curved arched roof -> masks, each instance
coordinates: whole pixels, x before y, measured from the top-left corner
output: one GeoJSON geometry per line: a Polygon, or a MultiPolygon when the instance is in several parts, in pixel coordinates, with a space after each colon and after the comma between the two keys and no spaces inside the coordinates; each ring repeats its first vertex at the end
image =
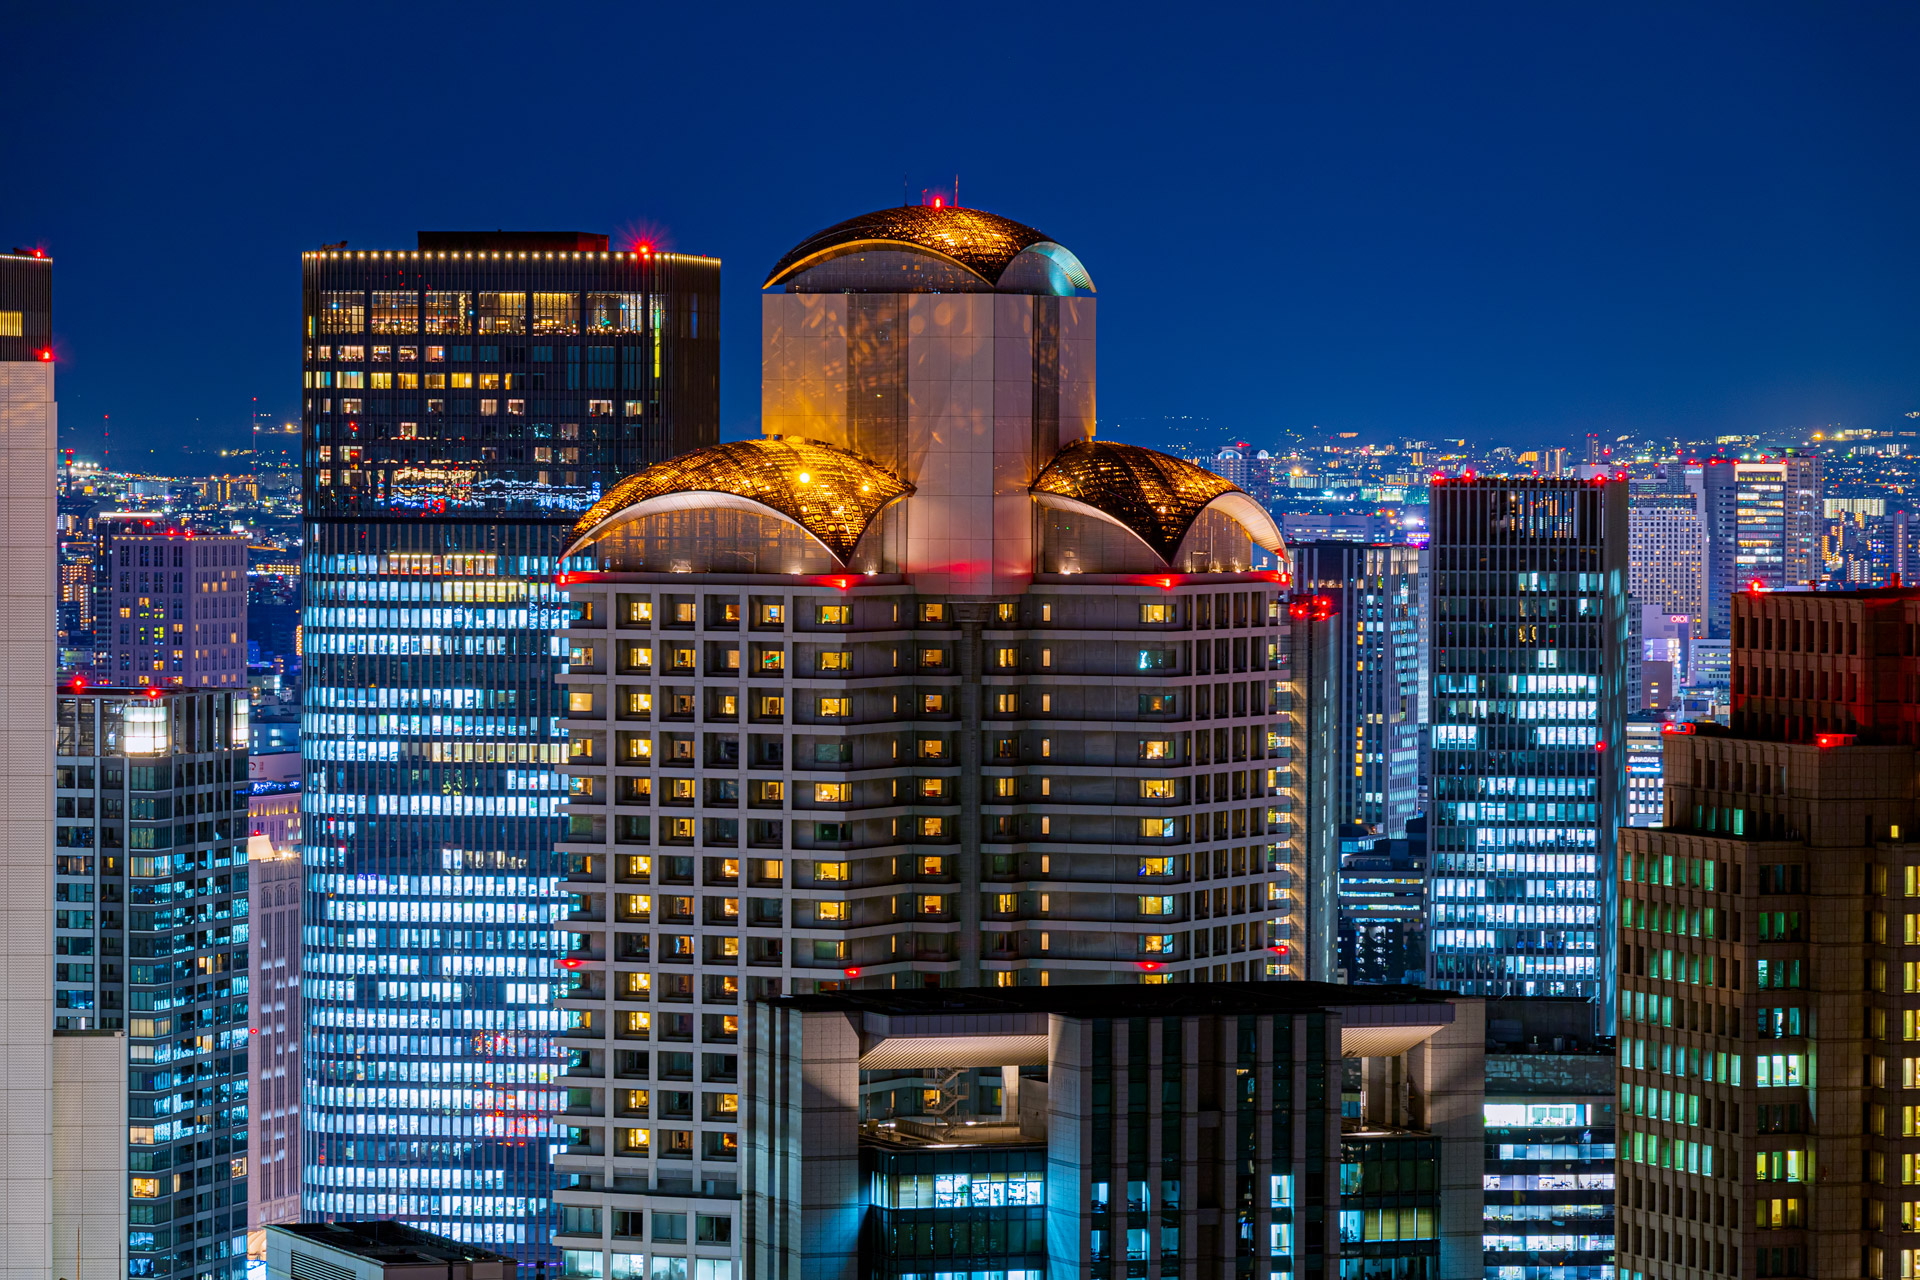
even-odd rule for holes
{"type": "Polygon", "coordinates": [[[794,523],[845,566],[871,521],[887,506],[914,491],[914,487],[873,462],[836,446],[795,438],[770,437],[718,445],[691,451],[650,467],[619,482],[575,524],[569,557],[604,534],[614,524],[655,512],[713,507],[752,510],[794,523]]]}
{"type": "Polygon", "coordinates": [[[1203,511],[1216,506],[1244,527],[1255,542],[1275,554],[1285,554],[1280,531],[1270,514],[1249,495],[1221,477],[1181,459],[1138,446],[1083,439],[1058,452],[1029,489],[1041,504],[1075,510],[1115,523],[1136,536],[1170,565],[1185,537],[1203,511]]]}
{"type": "Polygon", "coordinates": [[[903,247],[931,253],[960,265],[990,286],[995,285],[1020,252],[1037,245],[1055,246],[1051,238],[1032,227],[974,208],[909,205],[873,211],[847,220],[812,235],[790,250],[771,270],[762,288],[770,288],[815,262],[857,248],[903,247]]]}

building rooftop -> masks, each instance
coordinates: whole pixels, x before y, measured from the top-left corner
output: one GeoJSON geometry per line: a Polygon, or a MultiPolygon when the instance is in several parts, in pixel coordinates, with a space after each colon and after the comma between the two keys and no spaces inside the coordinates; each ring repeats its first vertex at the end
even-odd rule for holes
{"type": "Polygon", "coordinates": [[[1216,505],[1243,526],[1256,543],[1277,554],[1285,554],[1280,530],[1266,510],[1232,483],[1185,460],[1138,446],[1095,440],[1074,441],[1054,456],[1033,483],[1030,492],[1040,504],[1077,510],[1119,525],[1134,534],[1164,562],[1170,564],[1192,525],[1208,507],[1216,505]]]}
{"type": "Polygon", "coordinates": [[[842,254],[890,248],[916,250],[950,261],[990,287],[998,285],[1012,263],[1025,250],[1040,245],[1061,264],[1074,288],[1092,290],[1082,266],[1050,237],[1031,227],[979,209],[937,205],[907,205],[881,209],[851,218],[809,236],[780,259],[770,271],[763,288],[771,288],[811,266],[842,254]]]}
{"type": "Polygon", "coordinates": [[[606,234],[575,231],[423,231],[417,232],[417,249],[424,251],[507,250],[544,251],[607,251],[611,238],[606,234]]]}
{"type": "Polygon", "coordinates": [[[839,1011],[895,1017],[1058,1015],[1101,1018],[1195,1014],[1270,1014],[1307,1012],[1319,1009],[1401,1008],[1436,1014],[1454,998],[1451,993],[1404,985],[1352,985],[1316,982],[1263,982],[1242,984],[1093,985],[844,992],[784,997],[771,1003],[808,1011],[839,1011]]]}
{"type": "Polygon", "coordinates": [[[846,449],[796,438],[766,437],[706,447],[660,462],[622,480],[576,522],[569,557],[620,520],[663,511],[705,506],[748,510],[784,518],[802,529],[845,566],[863,534],[882,509],[915,490],[886,469],[846,449]]]}
{"type": "Polygon", "coordinates": [[[312,1242],[389,1266],[443,1265],[450,1262],[497,1262],[512,1265],[512,1260],[489,1250],[432,1234],[389,1219],[330,1223],[280,1224],[273,1228],[312,1242]]]}

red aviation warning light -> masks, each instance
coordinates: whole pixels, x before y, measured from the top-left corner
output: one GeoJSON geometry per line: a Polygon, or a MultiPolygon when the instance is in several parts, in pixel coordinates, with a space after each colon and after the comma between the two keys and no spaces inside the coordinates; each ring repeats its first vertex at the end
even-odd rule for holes
{"type": "Polygon", "coordinates": [[[861,973],[861,969],[857,966],[845,968],[843,972],[845,976],[850,979],[858,978],[861,973]]]}
{"type": "Polygon", "coordinates": [[[1137,962],[1137,967],[1144,972],[1153,973],[1165,967],[1161,962],[1145,961],[1137,962]]]}
{"type": "Polygon", "coordinates": [[[1680,734],[1691,735],[1696,733],[1696,726],[1692,723],[1668,723],[1662,726],[1662,734],[1680,734]]]}
{"type": "Polygon", "coordinates": [[[1856,734],[1824,733],[1816,735],[1815,743],[1818,748],[1824,749],[1841,746],[1853,745],[1856,740],[1856,734]]]}

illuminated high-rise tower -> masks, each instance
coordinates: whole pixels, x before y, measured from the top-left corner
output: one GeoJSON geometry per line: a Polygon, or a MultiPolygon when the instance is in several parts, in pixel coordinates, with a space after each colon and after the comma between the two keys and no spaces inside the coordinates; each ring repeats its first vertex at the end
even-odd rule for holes
{"type": "Polygon", "coordinates": [[[421,233],[416,250],[320,250],[303,255],[303,329],[306,534],[304,794],[307,1007],[304,1209],[309,1218],[399,1217],[530,1259],[545,1257],[554,1224],[549,1195],[563,1097],[554,986],[566,897],[560,888],[560,636],[564,608],[551,580],[574,521],[620,477],[667,456],[716,441],[718,261],[655,251],[611,252],[603,234],[421,233]]]}
{"type": "MultiPolygon", "coordinates": [[[[630,475],[579,521],[569,563],[570,891],[577,895],[569,993],[573,1140],[563,1156],[563,1263],[570,1274],[724,1276],[748,1230],[742,1215],[744,1006],[765,996],[838,990],[1285,981],[1325,977],[1332,966],[1335,914],[1327,710],[1340,704],[1332,597],[1296,597],[1279,528],[1258,502],[1223,478],[1164,453],[1095,437],[1095,296],[1085,266],[1052,236],[986,211],[932,205],[875,210],[810,236],[774,265],[761,292],[763,436],[693,452],[630,475]]],[[[927,1115],[926,1078],[869,1079],[863,1113],[875,1119],[927,1115]]],[[[970,1095],[1006,1108],[1014,1089],[996,1064],[970,1095]]],[[[1006,1271],[940,1247],[929,1271],[1006,1271]]]]}
{"type": "Polygon", "coordinates": [[[1481,478],[1434,483],[1432,509],[1432,802],[1430,832],[1429,982],[1467,995],[1583,996],[1601,1002],[1603,1025],[1612,1026],[1613,849],[1624,803],[1624,725],[1627,679],[1627,486],[1618,482],[1481,478]]]}

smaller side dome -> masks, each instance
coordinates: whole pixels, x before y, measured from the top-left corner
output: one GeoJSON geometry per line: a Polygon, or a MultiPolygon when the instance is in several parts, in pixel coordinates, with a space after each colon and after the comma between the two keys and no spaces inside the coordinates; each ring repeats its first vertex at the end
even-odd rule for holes
{"type": "Polygon", "coordinates": [[[698,449],[649,467],[619,482],[576,523],[566,556],[577,554],[618,523],[657,512],[709,506],[751,510],[790,521],[815,540],[844,567],[871,522],[888,505],[914,492],[914,487],[876,463],[836,446],[795,438],[767,437],[698,449]]]}
{"type": "Polygon", "coordinates": [[[1272,518],[1251,496],[1221,477],[1184,460],[1143,447],[1085,439],[1060,450],[1029,489],[1034,499],[1044,505],[1081,510],[1130,530],[1165,563],[1171,564],[1189,530],[1205,509],[1216,506],[1245,528],[1255,542],[1278,555],[1285,555],[1281,533],[1272,518]]]}

